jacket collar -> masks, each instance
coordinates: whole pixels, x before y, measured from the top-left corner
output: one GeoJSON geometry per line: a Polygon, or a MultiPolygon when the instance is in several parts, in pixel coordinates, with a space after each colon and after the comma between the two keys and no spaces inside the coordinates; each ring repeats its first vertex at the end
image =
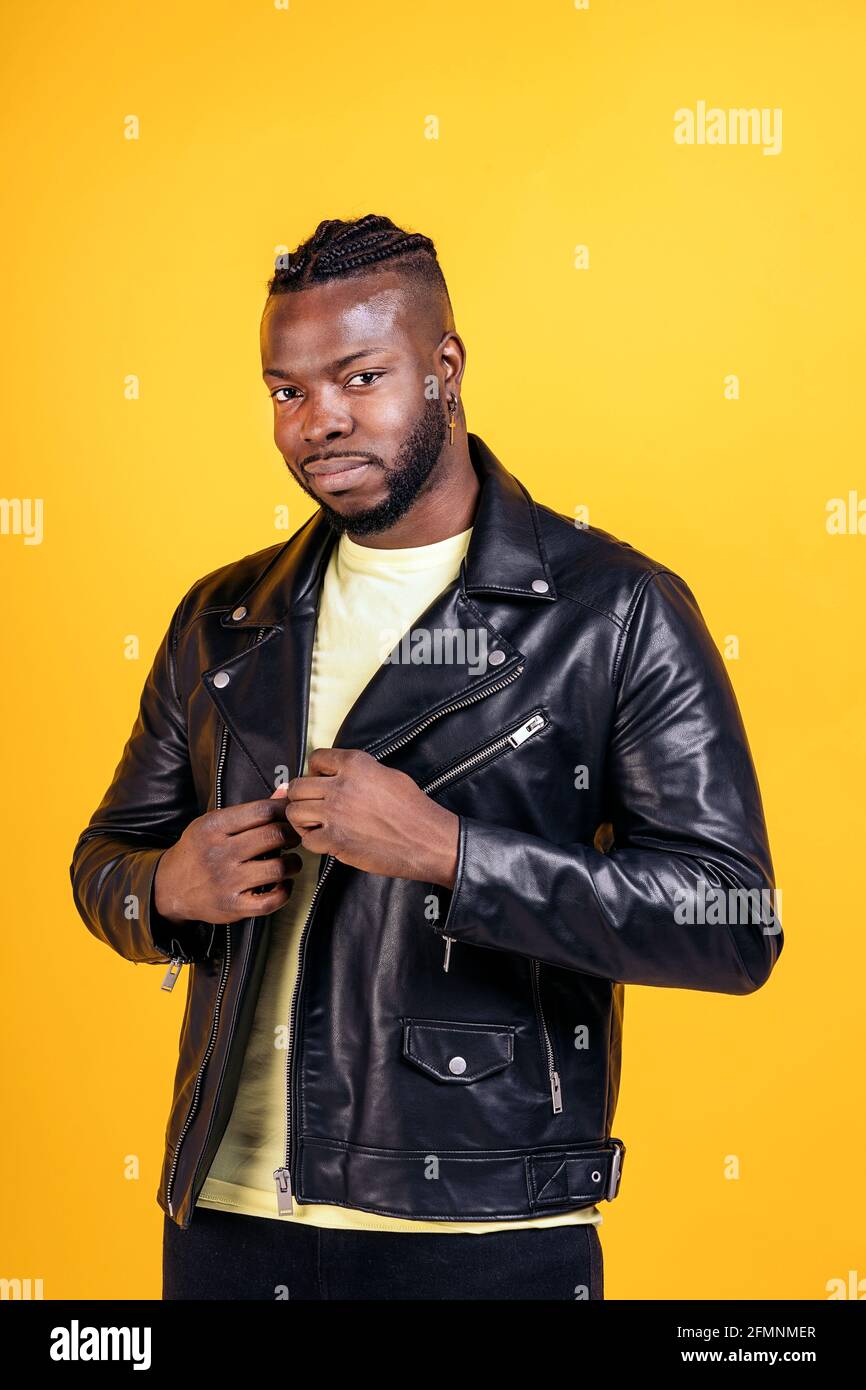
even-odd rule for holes
{"type": "MultiPolygon", "coordinates": [[[[469,455],[481,485],[469,546],[461,568],[461,584],[467,594],[498,593],[548,602],[557,598],[553,578],[541,541],[535,504],[523,484],[506,469],[479,436],[468,433],[469,455]],[[546,591],[532,586],[540,581],[547,585],[546,591]]],[[[282,623],[288,613],[316,612],[321,584],[336,536],[320,508],[301,530],[276,555],[267,570],[242,592],[221,620],[223,627],[270,627],[282,623]],[[241,607],[247,611],[240,619],[232,617],[241,607]]]]}
{"type": "MultiPolygon", "coordinates": [[[[489,665],[481,672],[456,663],[382,663],[351,707],[333,741],[334,747],[361,748],[375,754],[408,741],[419,728],[455,708],[473,703],[524,670],[527,658],[509,638],[508,601],[550,603],[556,599],[555,584],[541,541],[535,504],[522,484],[508,472],[478,436],[468,435],[470,457],[481,482],[470,543],[457,581],[445,589],[412,626],[466,634],[468,642],[469,630],[484,627],[489,665]],[[492,606],[475,601],[486,593],[494,598],[492,606]]],[[[262,640],[202,673],[202,682],[234,738],[270,793],[281,778],[301,775],[306,750],[309,685],[318,604],[325,571],[336,537],[320,509],[221,617],[223,627],[263,628],[262,640]]]]}

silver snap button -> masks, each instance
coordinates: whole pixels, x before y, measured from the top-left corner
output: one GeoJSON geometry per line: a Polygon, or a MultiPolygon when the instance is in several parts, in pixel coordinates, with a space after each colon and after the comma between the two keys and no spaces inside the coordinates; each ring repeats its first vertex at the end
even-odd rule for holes
{"type": "Polygon", "coordinates": [[[247,614],[248,609],[244,606],[238,606],[231,614],[232,619],[236,621],[241,621],[247,614]]]}
{"type": "Polygon", "coordinates": [[[449,1060],[449,1070],[454,1074],[461,1074],[466,1071],[467,1065],[466,1060],[460,1056],[455,1056],[449,1060]]]}
{"type": "Polygon", "coordinates": [[[542,579],[537,579],[533,581],[531,586],[534,592],[545,593],[549,591],[549,583],[542,579]]]}
{"type": "Polygon", "coordinates": [[[591,1175],[593,1182],[601,1182],[601,1174],[598,1170],[594,1170],[591,1175]]]}
{"type": "Polygon", "coordinates": [[[496,666],[502,663],[505,659],[505,653],[500,650],[495,650],[490,653],[488,658],[489,664],[496,666]]]}
{"type": "Polygon", "coordinates": [[[228,673],[224,671],[220,671],[213,677],[213,685],[218,688],[223,688],[229,683],[230,677],[228,673]]]}

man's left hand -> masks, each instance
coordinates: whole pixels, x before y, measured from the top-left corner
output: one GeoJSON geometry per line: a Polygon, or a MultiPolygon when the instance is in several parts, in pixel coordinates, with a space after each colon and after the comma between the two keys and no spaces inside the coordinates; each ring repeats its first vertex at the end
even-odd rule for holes
{"type": "Polygon", "coordinates": [[[316,749],[308,760],[307,774],[286,784],[286,817],[301,838],[302,847],[314,853],[332,854],[341,862],[374,874],[425,881],[452,888],[455,882],[459,833],[459,817],[431,800],[406,773],[385,767],[365,751],[349,749],[316,749]]]}

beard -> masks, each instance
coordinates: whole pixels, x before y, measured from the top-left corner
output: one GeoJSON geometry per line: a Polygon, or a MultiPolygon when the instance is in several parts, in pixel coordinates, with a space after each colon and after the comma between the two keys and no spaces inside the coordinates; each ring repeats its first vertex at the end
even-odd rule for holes
{"type": "Polygon", "coordinates": [[[339,535],[350,532],[354,535],[366,536],[387,530],[406,514],[427,485],[439,460],[447,431],[446,416],[439,400],[430,398],[398,450],[394,466],[387,470],[382,459],[374,455],[364,455],[372,465],[383,470],[387,488],[387,495],[373,506],[347,514],[340,513],[320,498],[304,483],[296,478],[302,488],[320,507],[332,529],[339,535]]]}

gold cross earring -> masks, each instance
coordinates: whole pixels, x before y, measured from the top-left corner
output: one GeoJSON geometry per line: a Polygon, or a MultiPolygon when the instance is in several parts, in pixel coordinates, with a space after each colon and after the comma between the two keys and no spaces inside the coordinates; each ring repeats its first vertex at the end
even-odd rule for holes
{"type": "Polygon", "coordinates": [[[448,427],[450,431],[450,444],[453,445],[454,437],[455,422],[457,403],[454,397],[449,397],[448,407],[449,411],[449,417],[448,427]]]}

